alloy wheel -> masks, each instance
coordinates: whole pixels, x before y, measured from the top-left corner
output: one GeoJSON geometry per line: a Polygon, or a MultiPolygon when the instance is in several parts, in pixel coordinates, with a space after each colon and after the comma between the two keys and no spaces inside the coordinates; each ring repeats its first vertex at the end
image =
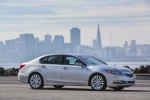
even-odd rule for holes
{"type": "Polygon", "coordinates": [[[105,90],[106,86],[106,82],[103,76],[99,75],[94,75],[91,79],[91,86],[93,90],[98,90],[96,91],[101,90],[105,90]]]}
{"type": "Polygon", "coordinates": [[[43,88],[43,80],[41,76],[42,75],[37,74],[33,74],[30,78],[29,83],[32,88],[35,89],[43,88]]]}

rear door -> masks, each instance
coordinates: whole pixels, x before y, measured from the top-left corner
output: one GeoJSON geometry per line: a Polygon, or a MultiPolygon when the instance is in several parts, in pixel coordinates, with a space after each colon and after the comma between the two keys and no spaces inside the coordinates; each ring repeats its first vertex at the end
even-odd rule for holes
{"type": "Polygon", "coordinates": [[[61,83],[61,73],[62,67],[61,62],[62,56],[60,55],[53,55],[45,57],[40,60],[42,64],[41,65],[41,70],[43,74],[46,79],[46,80],[48,83],[59,84],[61,83]]]}

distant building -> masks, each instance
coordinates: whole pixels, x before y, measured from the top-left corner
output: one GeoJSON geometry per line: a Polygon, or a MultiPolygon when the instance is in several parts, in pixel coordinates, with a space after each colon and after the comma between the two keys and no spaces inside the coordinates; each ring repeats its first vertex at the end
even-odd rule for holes
{"type": "Polygon", "coordinates": [[[97,46],[98,50],[102,50],[102,45],[100,32],[99,24],[98,22],[97,34],[97,46]]]}
{"type": "Polygon", "coordinates": [[[3,42],[1,40],[0,43],[0,55],[3,57],[0,57],[0,62],[4,62],[6,57],[4,55],[5,47],[3,42]]]}
{"type": "Polygon", "coordinates": [[[107,46],[109,47],[105,47],[103,50],[105,55],[104,54],[104,58],[106,58],[106,60],[111,61],[121,61],[124,57],[125,56],[124,49],[122,47],[114,46],[107,46]]]}
{"type": "Polygon", "coordinates": [[[46,35],[45,36],[45,40],[44,38],[45,44],[47,47],[47,53],[51,53],[53,48],[52,45],[52,36],[48,34],[46,35]]]}
{"type": "Polygon", "coordinates": [[[102,45],[100,31],[99,24],[98,22],[97,32],[97,36],[95,40],[93,40],[93,47],[95,51],[99,51],[102,50],[102,45]]]}
{"type": "Polygon", "coordinates": [[[6,40],[5,43],[5,58],[6,62],[13,63],[19,62],[23,60],[25,58],[22,56],[23,52],[22,53],[23,49],[22,51],[23,47],[22,49],[23,44],[21,43],[19,38],[15,38],[17,39],[6,40]]]}
{"type": "Polygon", "coordinates": [[[4,51],[4,47],[5,47],[3,42],[1,40],[0,42],[0,53],[3,53],[4,51]]]}
{"type": "Polygon", "coordinates": [[[57,52],[58,50],[62,50],[64,45],[64,39],[63,35],[55,35],[51,49],[52,48],[53,48],[53,52],[57,52]]]}
{"type": "Polygon", "coordinates": [[[15,40],[13,39],[9,40],[5,40],[5,50],[7,51],[9,51],[12,50],[10,51],[14,50],[15,44],[15,40]]]}
{"type": "Polygon", "coordinates": [[[97,47],[98,43],[97,45],[97,39],[94,39],[93,41],[93,45],[94,51],[97,51],[98,49],[98,45],[97,47]]]}
{"type": "Polygon", "coordinates": [[[128,42],[126,40],[123,46],[124,49],[127,49],[128,47],[128,42]]]}
{"type": "Polygon", "coordinates": [[[72,53],[73,49],[73,45],[70,43],[64,43],[63,50],[68,51],[68,53],[72,53]]]}
{"type": "Polygon", "coordinates": [[[144,57],[145,56],[146,57],[150,57],[150,45],[146,44],[142,44],[144,45],[137,45],[137,56],[144,57]]]}
{"type": "Polygon", "coordinates": [[[39,56],[48,54],[49,52],[48,48],[50,47],[45,43],[44,39],[43,41],[41,41],[37,44],[39,45],[38,48],[38,54],[39,56]]]}
{"type": "Polygon", "coordinates": [[[21,46],[22,50],[24,59],[26,61],[32,60],[35,56],[35,42],[34,35],[29,33],[25,33],[27,34],[21,34],[20,37],[20,42],[22,42],[22,48],[21,46]]]}
{"type": "Polygon", "coordinates": [[[80,30],[79,28],[72,28],[70,31],[70,35],[71,43],[75,49],[76,48],[77,48],[78,45],[81,45],[80,30]]]}
{"type": "Polygon", "coordinates": [[[130,55],[129,52],[129,46],[127,41],[125,41],[124,45],[123,43],[123,47],[125,55],[125,56],[129,56],[130,55]]]}
{"type": "Polygon", "coordinates": [[[52,36],[48,34],[46,36],[45,34],[45,39],[44,39],[47,44],[51,44],[52,40],[52,36]]]}
{"type": "Polygon", "coordinates": [[[104,49],[107,53],[107,59],[112,60],[115,58],[116,58],[116,48],[114,47],[105,47],[104,49]]]}
{"type": "Polygon", "coordinates": [[[77,48],[77,49],[76,53],[90,55],[94,55],[93,48],[89,46],[85,45],[79,45],[77,48]]]}
{"type": "Polygon", "coordinates": [[[35,37],[34,42],[35,40],[35,57],[36,57],[40,56],[39,52],[41,51],[40,48],[39,43],[40,41],[38,37],[35,37]]]}
{"type": "Polygon", "coordinates": [[[130,47],[130,54],[131,56],[135,56],[137,51],[136,50],[136,40],[131,40],[131,43],[129,49],[130,47]]]}

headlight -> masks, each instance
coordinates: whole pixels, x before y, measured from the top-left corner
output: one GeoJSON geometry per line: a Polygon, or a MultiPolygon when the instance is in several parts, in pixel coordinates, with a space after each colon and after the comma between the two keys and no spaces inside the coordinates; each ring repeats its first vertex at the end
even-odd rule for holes
{"type": "Polygon", "coordinates": [[[106,72],[110,74],[121,75],[123,74],[119,71],[117,70],[111,70],[107,69],[106,72]]]}

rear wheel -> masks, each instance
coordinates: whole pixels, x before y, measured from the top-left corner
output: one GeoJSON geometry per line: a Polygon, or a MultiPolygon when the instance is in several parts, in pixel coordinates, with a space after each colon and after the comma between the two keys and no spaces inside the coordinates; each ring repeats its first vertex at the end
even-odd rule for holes
{"type": "Polygon", "coordinates": [[[93,90],[100,91],[105,90],[107,85],[106,80],[104,76],[100,74],[96,74],[92,76],[90,82],[91,87],[93,90]]]}
{"type": "Polygon", "coordinates": [[[125,88],[126,87],[121,86],[123,87],[113,87],[113,88],[115,91],[119,91],[125,88]]]}
{"type": "Polygon", "coordinates": [[[44,87],[43,79],[41,75],[37,73],[35,73],[31,75],[29,79],[29,83],[31,87],[31,88],[36,89],[40,89],[44,87]]]}
{"type": "Polygon", "coordinates": [[[64,87],[64,85],[53,85],[54,87],[59,89],[60,88],[64,87]]]}

